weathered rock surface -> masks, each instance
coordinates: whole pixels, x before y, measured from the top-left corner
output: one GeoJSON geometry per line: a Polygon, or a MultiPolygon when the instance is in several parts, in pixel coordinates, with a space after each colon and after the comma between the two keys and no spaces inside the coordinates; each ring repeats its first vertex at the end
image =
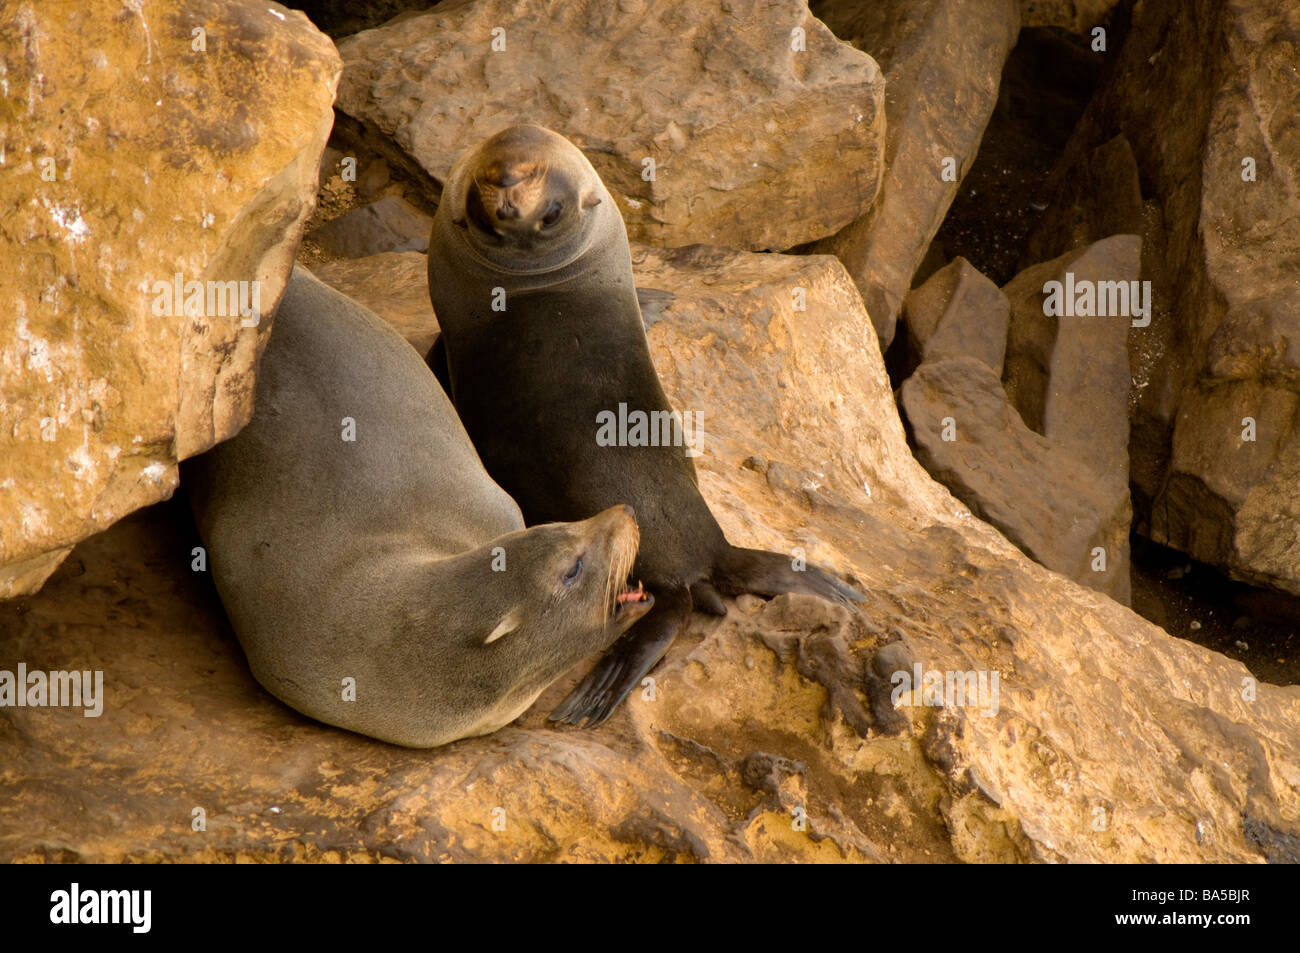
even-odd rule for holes
{"type": "MultiPolygon", "coordinates": [[[[1290,118],[1300,94],[1295,37],[1300,30],[1300,9],[1263,0],[1195,1],[1182,4],[1137,4],[1127,41],[1106,87],[1092,101],[1061,164],[1065,168],[1119,133],[1132,145],[1146,198],[1143,259],[1153,281],[1156,310],[1151,327],[1130,334],[1138,394],[1133,412],[1131,452],[1141,527],[1151,537],[1251,582],[1300,593],[1300,421],[1292,414],[1300,393],[1300,279],[1300,130],[1290,118]]],[[[1110,192],[1095,197],[1101,206],[1114,200],[1110,192]]],[[[1077,213],[1084,219],[1099,215],[1095,208],[1077,213]]]]}
{"type": "Polygon", "coordinates": [[[1138,303],[1132,292],[1140,273],[1141,239],[1136,235],[1116,235],[1020,272],[1003,290],[1012,305],[1003,378],[1008,395],[1026,424],[1115,484],[1127,487],[1129,372],[1127,337],[1138,310],[1138,303]],[[1073,314],[1049,315],[1044,286],[1052,280],[1061,284],[1061,304],[1077,311],[1073,314]]]}
{"type": "Polygon", "coordinates": [[[884,179],[878,201],[869,211],[833,236],[814,245],[812,251],[839,256],[857,282],[883,348],[891,343],[904,296],[977,152],[981,138],[997,100],[1000,74],[1020,28],[1016,0],[877,0],[868,4],[845,0],[813,0],[812,9],[836,35],[871,54],[885,72],[886,145],[884,179]]]}
{"type": "Polygon", "coordinates": [[[899,396],[913,430],[920,461],[931,474],[1036,560],[1127,605],[1130,599],[1128,444],[1129,365],[1125,342],[1140,299],[1130,299],[1139,271],[1141,240],[1137,235],[1113,236],[1023,271],[1001,291],[961,257],[940,270],[906,299],[909,342],[920,366],[904,384],[899,396]],[[1061,283],[1054,300],[1044,293],[1050,282],[1061,283]]]}
{"type": "Polygon", "coordinates": [[[879,189],[884,145],[884,80],[874,60],[835,38],[801,0],[737,0],[717,10],[684,0],[629,0],[614,7],[598,4],[554,4],[542,18],[526,0],[449,1],[427,14],[414,15],[346,39],[338,46],[346,64],[339,90],[339,110],[362,123],[387,156],[441,182],[462,150],[513,123],[532,122],[554,128],[583,149],[616,199],[633,240],[672,246],[703,241],[753,250],[783,249],[834,233],[869,209],[879,189]]]}
{"type": "Polygon", "coordinates": [[[361,258],[388,252],[427,252],[433,219],[398,196],[388,196],[377,201],[350,211],[312,230],[308,235],[328,254],[346,258],[361,258]]]}
{"type": "Polygon", "coordinates": [[[924,467],[978,515],[999,529],[1028,555],[1049,568],[1125,603],[1130,598],[1128,537],[1131,514],[1127,489],[1057,444],[1030,430],[1007,399],[1000,381],[987,364],[972,357],[957,357],[923,364],[900,388],[900,402],[914,436],[917,457],[924,467]],[[1098,560],[1097,547],[1103,551],[1104,560],[1098,560]]]}
{"type": "Polygon", "coordinates": [[[195,314],[160,301],[154,282],[257,282],[264,314],[277,302],[291,266],[294,246],[315,199],[317,163],[332,123],[332,94],[341,66],[332,44],[303,17],[271,2],[200,0],[148,5],[10,4],[0,23],[0,69],[8,93],[0,99],[4,188],[0,188],[0,294],[11,317],[0,328],[0,599],[36,590],[77,542],[140,507],[169,496],[178,482],[176,463],[239,431],[251,412],[254,362],[269,325],[242,327],[241,315],[221,316],[211,290],[195,314]],[[195,51],[193,29],[206,29],[206,51],[195,51]]]}
{"type": "Polygon", "coordinates": [[[544,716],[578,677],[555,684],[519,722],[497,734],[426,753],[396,749],[309,722],[275,702],[252,681],[203,577],[189,571],[191,538],[174,528],[178,503],[144,512],[84,544],[42,594],[0,607],[0,667],[104,669],[107,701],[97,720],[70,709],[0,708],[0,859],[610,860],[887,860],[1226,861],[1291,860],[1300,823],[1300,687],[1243,694],[1244,667],[1168,635],[1123,608],[1036,565],[968,513],[917,466],[907,449],[870,324],[847,274],[827,257],[753,256],[696,247],[675,252],[636,250],[638,281],[655,307],[649,334],[658,369],[676,406],[701,412],[709,436],[698,459],[701,486],[733,542],[793,549],[856,574],[870,595],[862,613],[803,597],[737,600],[726,619],[699,617],[657,672],[654,700],[639,695],[596,732],[549,729],[544,716]],[[890,707],[891,676],[917,663],[929,670],[999,672],[998,706],[890,707]],[[792,286],[806,289],[807,311],[795,311],[792,286]],[[807,810],[807,830],[792,823],[793,807],[807,810]],[[206,830],[192,830],[196,806],[205,809],[206,830]]]}
{"type": "Polygon", "coordinates": [[[429,297],[427,283],[427,256],[417,252],[390,252],[364,258],[336,260],[313,266],[313,272],[318,278],[372,310],[402,334],[422,356],[427,353],[438,333],[438,326],[429,297]]]}
{"type": "Polygon", "coordinates": [[[960,256],[937,271],[921,286],[908,293],[905,304],[905,316],[909,345],[921,361],[936,361],[951,357],[969,356],[980,360],[1000,376],[1002,372],[1007,340],[1010,305],[1008,299],[997,286],[964,258],[960,256]]]}

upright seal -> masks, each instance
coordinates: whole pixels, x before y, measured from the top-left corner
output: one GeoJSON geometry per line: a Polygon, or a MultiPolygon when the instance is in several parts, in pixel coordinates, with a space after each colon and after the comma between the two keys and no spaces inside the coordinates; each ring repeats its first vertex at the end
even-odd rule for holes
{"type": "Polygon", "coordinates": [[[656,607],[613,648],[551,716],[555,720],[599,725],[664,654],[694,607],[720,615],[726,611],[718,592],[809,593],[844,603],[863,600],[858,592],[815,567],[796,572],[788,556],[730,546],[699,492],[694,467],[682,446],[603,446],[597,424],[623,405],[654,420],[672,412],[651,360],[637,298],[624,223],[602,181],[583,154],[564,137],[536,125],[506,128],[460,157],[449,175],[434,222],[429,251],[429,290],[442,333],[427,359],[443,381],[490,475],[517,500],[529,524],[584,518],[617,503],[630,503],[637,513],[643,539],[633,572],[655,596],[656,607]]]}
{"type": "Polygon", "coordinates": [[[299,265],[289,281],[258,371],[253,419],[237,436],[184,465],[183,477],[223,604],[258,682],[287,704],[312,718],[396,744],[425,748],[496,730],[522,713],[549,684],[584,657],[603,650],[649,610],[653,600],[622,585],[635,557],[639,534],[630,508],[614,506],[583,522],[526,529],[518,507],[487,475],[446,396],[415,350],[371,312],[320,282],[299,265]]]}

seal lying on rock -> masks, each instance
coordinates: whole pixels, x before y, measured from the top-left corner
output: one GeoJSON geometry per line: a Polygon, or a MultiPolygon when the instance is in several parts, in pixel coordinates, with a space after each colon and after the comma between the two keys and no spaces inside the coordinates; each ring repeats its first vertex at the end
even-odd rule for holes
{"type": "Polygon", "coordinates": [[[223,603],[257,680],[283,702],[315,719],[397,744],[425,748],[493,731],[519,716],[551,682],[586,656],[606,648],[651,608],[652,598],[623,586],[636,554],[639,533],[630,507],[615,505],[582,522],[526,528],[517,505],[487,476],[449,401],[416,352],[380,319],[298,266],[284,295],[258,372],[253,419],[239,435],[186,465],[183,476],[223,603]]]}
{"type": "Polygon", "coordinates": [[[442,333],[427,358],[448,391],[489,473],[518,502],[528,523],[584,518],[616,503],[630,503],[637,512],[643,539],[633,572],[655,596],[656,606],[597,666],[551,717],[556,720],[599,725],[663,655],[695,606],[718,615],[726,612],[718,592],[770,595],[801,591],[844,603],[863,600],[858,592],[815,567],[797,572],[786,555],[730,546],[698,490],[694,466],[683,446],[610,446],[598,438],[598,422],[623,411],[662,420],[671,410],[651,360],[638,303],[624,223],[605,187],[585,156],[564,137],[542,127],[522,124],[502,131],[460,157],[449,175],[434,222],[429,251],[429,288],[442,333]]]}

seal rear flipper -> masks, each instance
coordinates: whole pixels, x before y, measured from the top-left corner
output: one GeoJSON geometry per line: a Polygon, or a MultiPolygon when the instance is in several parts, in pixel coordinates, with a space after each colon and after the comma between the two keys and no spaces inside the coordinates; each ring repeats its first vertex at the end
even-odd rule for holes
{"type": "Polygon", "coordinates": [[[722,591],[735,594],[750,593],[771,597],[784,593],[797,592],[811,594],[833,602],[848,605],[865,601],[865,595],[814,565],[801,570],[794,569],[790,558],[782,554],[763,550],[734,547],[729,548],[714,573],[714,581],[722,591]]]}
{"type": "Polygon", "coordinates": [[[655,607],[622,636],[598,662],[579,685],[549,716],[550,721],[578,725],[586,718],[585,728],[593,728],[604,722],[645,675],[657,665],[689,618],[692,608],[690,592],[685,588],[666,591],[655,591],[655,607]]]}

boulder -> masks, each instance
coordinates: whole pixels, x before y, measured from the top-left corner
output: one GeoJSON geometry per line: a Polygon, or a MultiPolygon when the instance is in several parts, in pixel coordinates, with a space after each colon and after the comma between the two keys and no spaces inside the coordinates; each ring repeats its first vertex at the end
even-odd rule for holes
{"type": "Polygon", "coordinates": [[[1012,305],[1003,378],[1008,395],[1026,424],[1078,459],[1088,461],[1092,470],[1112,484],[1128,487],[1128,409],[1130,380],[1127,342],[1131,327],[1149,319],[1139,315],[1141,238],[1135,235],[1117,235],[1020,272],[1003,290],[1012,305]],[[1055,314],[1050,294],[1044,294],[1050,281],[1059,284],[1061,305],[1074,313],[1055,314]]]}
{"type": "Polygon", "coordinates": [[[724,7],[703,7],[688,0],[628,0],[616,6],[559,3],[541,17],[527,0],[449,0],[427,14],[407,16],[339,42],[345,65],[338,106],[391,161],[441,183],[461,151],[513,123],[530,122],[554,128],[583,149],[615,198],[633,240],[670,246],[703,241],[749,249],[783,249],[832,234],[867,211],[879,189],[884,143],[884,80],[873,59],[838,41],[800,0],[735,0],[724,7]]]}
{"type": "Polygon", "coordinates": [[[305,720],[261,691],[248,673],[205,577],[191,570],[193,537],[178,501],[139,514],[83,544],[42,594],[0,607],[0,668],[104,670],[104,709],[96,719],[72,708],[0,708],[0,860],[641,861],[870,861],[1245,862],[1297,860],[1300,689],[1255,685],[1242,665],[1165,633],[1119,605],[1033,563],[931,480],[909,454],[868,316],[848,275],[832,258],[637,249],[637,279],[656,309],[649,333],[656,364],[675,405],[704,414],[700,486],[733,542],[799,549],[856,576],[870,596],[860,612],[802,596],[735,599],[724,618],[698,616],[655,673],[655,681],[596,731],[554,729],[544,719],[581,673],[554,684],[518,722],[493,735],[426,752],[394,748],[305,720]],[[953,682],[946,698],[904,695],[894,678],[916,672],[953,682]],[[983,674],[986,694],[973,702],[955,691],[983,674]]]}
{"type": "Polygon", "coordinates": [[[905,300],[905,317],[910,349],[919,361],[937,361],[952,357],[970,356],[982,361],[997,374],[1001,376],[1006,348],[1010,307],[1008,299],[997,286],[964,258],[960,256],[937,271],[920,287],[910,292],[905,300]]]}
{"type": "Polygon", "coordinates": [[[813,245],[813,252],[834,254],[844,262],[861,292],[883,348],[891,344],[902,301],[974,157],[997,100],[1002,69],[1019,31],[1019,12],[1016,0],[877,0],[868,4],[847,0],[813,0],[812,10],[841,38],[872,55],[886,74],[885,172],[879,198],[873,207],[833,236],[813,245]]]}
{"type": "Polygon", "coordinates": [[[427,252],[433,219],[398,196],[388,196],[379,200],[352,210],[312,230],[307,237],[316,242],[326,254],[343,258],[362,258],[388,252],[427,252]]]}
{"type": "Polygon", "coordinates": [[[427,281],[427,256],[417,252],[390,252],[362,258],[335,260],[312,266],[315,276],[375,312],[404,336],[423,357],[436,339],[439,330],[429,297],[427,281]]]}
{"type": "MultiPolygon", "coordinates": [[[[1144,195],[1144,266],[1157,304],[1151,327],[1130,334],[1136,395],[1132,416],[1131,454],[1140,528],[1153,539],[1255,584],[1300,593],[1300,507],[1297,492],[1300,423],[1291,411],[1300,392],[1300,284],[1296,279],[1300,247],[1300,129],[1283,119],[1300,99],[1294,37],[1300,29],[1300,12],[1293,5],[1256,0],[1194,0],[1178,5],[1135,4],[1130,31],[1107,83],[1090,104],[1060,164],[1077,167],[1088,154],[1121,133],[1132,147],[1144,195]]],[[[1103,216],[1115,197],[1109,190],[1061,221],[1062,234],[1103,216]]]]}
{"type": "Polygon", "coordinates": [[[923,364],[900,388],[900,403],[913,434],[918,461],[977,515],[998,528],[1025,553],[1047,567],[1126,604],[1130,598],[1128,534],[1131,514],[1127,489],[1054,442],[1028,429],[1008,400],[1000,382],[988,365],[973,357],[957,357],[923,364]]]}
{"type": "Polygon", "coordinates": [[[177,483],[177,463],[238,432],[251,413],[254,365],[270,324],[245,315],[270,312],[283,290],[303,224],[313,208],[319,158],[331,127],[333,91],[341,68],[334,46],[301,15],[272,2],[196,0],[153,4],[145,12],[137,5],[21,4],[0,21],[0,71],[8,91],[0,101],[6,188],[0,194],[0,243],[7,266],[0,272],[0,293],[12,318],[0,324],[0,599],[37,589],[76,543],[136,509],[169,496],[177,483]]]}

